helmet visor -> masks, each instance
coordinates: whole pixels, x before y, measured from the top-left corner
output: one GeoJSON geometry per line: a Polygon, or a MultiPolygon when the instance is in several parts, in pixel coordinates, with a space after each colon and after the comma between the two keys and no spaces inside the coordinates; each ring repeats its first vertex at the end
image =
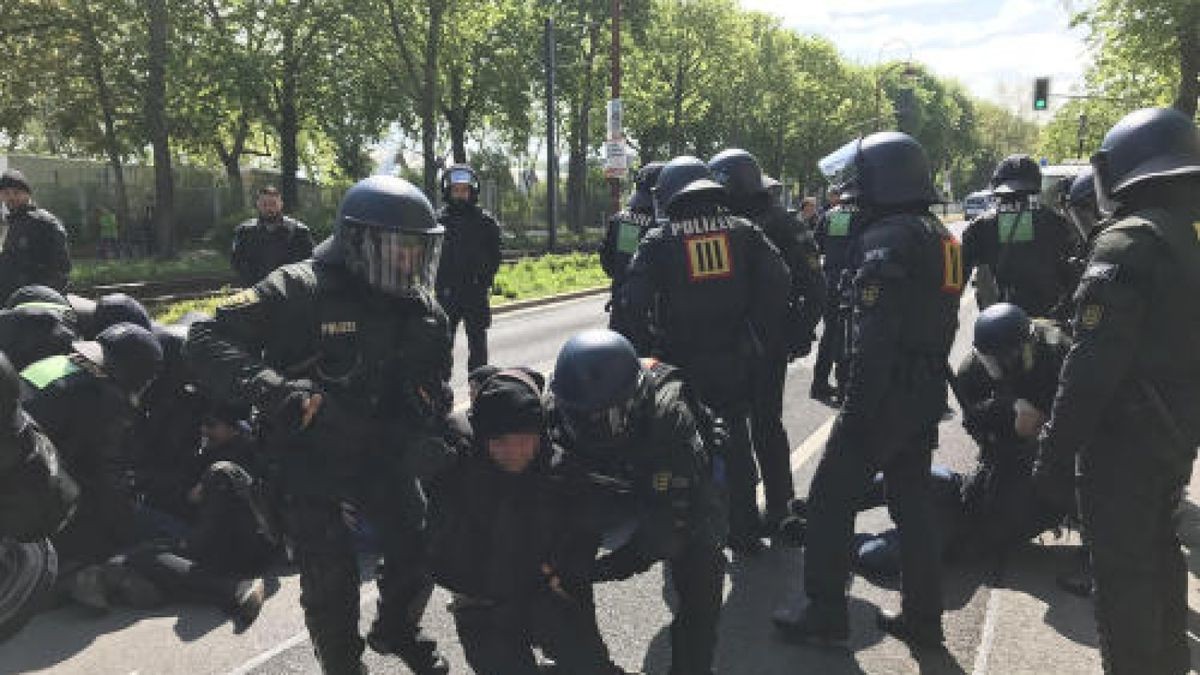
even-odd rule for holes
{"type": "Polygon", "coordinates": [[[421,290],[429,292],[433,289],[443,236],[441,233],[395,231],[356,224],[353,228],[349,254],[351,258],[350,269],[373,288],[392,295],[401,296],[421,290]]]}
{"type": "Polygon", "coordinates": [[[858,158],[861,139],[856,138],[818,161],[818,167],[822,174],[834,188],[841,189],[855,182],[858,176],[858,158]]]}
{"type": "Polygon", "coordinates": [[[1099,151],[1091,157],[1091,163],[1094,169],[1093,177],[1095,194],[1100,213],[1105,217],[1112,216],[1119,206],[1118,202],[1112,192],[1113,186],[1109,184],[1109,169],[1107,152],[1099,151]]]}
{"type": "Polygon", "coordinates": [[[586,446],[604,446],[612,444],[624,437],[631,425],[633,400],[632,399],[598,410],[584,410],[563,406],[561,418],[563,429],[570,438],[586,446]]]}
{"type": "Polygon", "coordinates": [[[1098,215],[1091,205],[1073,205],[1068,207],[1067,211],[1071,220],[1079,231],[1084,237],[1088,236],[1096,226],[1099,220],[1098,215]]]}
{"type": "Polygon", "coordinates": [[[474,180],[473,174],[469,171],[464,169],[453,169],[450,173],[449,183],[452,185],[457,184],[465,184],[469,185],[473,184],[474,180]]]}
{"type": "Polygon", "coordinates": [[[1023,349],[1023,345],[994,354],[988,354],[975,349],[975,354],[986,370],[990,378],[995,381],[1004,381],[1016,375],[1020,371],[1023,349]]]}

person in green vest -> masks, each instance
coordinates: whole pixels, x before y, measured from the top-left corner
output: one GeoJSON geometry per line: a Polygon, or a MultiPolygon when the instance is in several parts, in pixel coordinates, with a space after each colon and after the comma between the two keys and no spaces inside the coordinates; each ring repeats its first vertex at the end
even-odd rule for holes
{"type": "Polygon", "coordinates": [[[97,218],[99,228],[98,256],[102,258],[114,259],[120,257],[120,249],[119,245],[120,235],[119,225],[115,214],[105,206],[99,206],[97,218]]]}

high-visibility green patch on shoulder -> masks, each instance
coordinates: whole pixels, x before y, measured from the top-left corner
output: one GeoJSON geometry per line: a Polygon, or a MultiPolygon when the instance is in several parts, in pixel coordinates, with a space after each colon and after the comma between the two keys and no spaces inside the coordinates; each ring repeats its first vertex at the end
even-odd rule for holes
{"type": "Polygon", "coordinates": [[[50,384],[78,371],[79,368],[68,355],[56,355],[34,363],[23,370],[21,374],[22,378],[39,390],[43,389],[50,384]]]}

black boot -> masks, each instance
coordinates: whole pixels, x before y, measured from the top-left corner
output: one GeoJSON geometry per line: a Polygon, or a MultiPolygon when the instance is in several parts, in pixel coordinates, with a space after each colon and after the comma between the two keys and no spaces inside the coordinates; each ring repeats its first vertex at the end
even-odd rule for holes
{"type": "Polygon", "coordinates": [[[945,638],[940,621],[910,621],[904,614],[881,609],[877,613],[877,626],[886,633],[906,643],[912,647],[931,649],[942,649],[945,638]]]}
{"type": "Polygon", "coordinates": [[[411,630],[405,635],[393,635],[381,629],[377,621],[367,636],[367,643],[374,652],[386,655],[394,655],[400,658],[415,675],[447,675],[450,671],[448,662],[438,651],[436,642],[423,634],[419,628],[411,630]]]}
{"type": "Polygon", "coordinates": [[[778,630],[790,641],[823,646],[844,646],[849,638],[848,618],[844,609],[840,611],[821,609],[810,602],[780,607],[772,614],[772,620],[778,630]]]}

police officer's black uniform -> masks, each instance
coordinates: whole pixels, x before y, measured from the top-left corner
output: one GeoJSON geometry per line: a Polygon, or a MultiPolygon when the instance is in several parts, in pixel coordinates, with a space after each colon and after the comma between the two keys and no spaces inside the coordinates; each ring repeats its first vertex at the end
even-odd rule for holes
{"type": "Polygon", "coordinates": [[[1046,495],[1069,493],[1076,452],[1080,471],[1079,501],[1092,552],[1098,633],[1106,673],[1188,673],[1186,565],[1177,540],[1174,515],[1190,475],[1200,435],[1200,307],[1195,300],[1200,291],[1200,139],[1193,122],[1173,109],[1144,109],[1129,114],[1110,130],[1092,160],[1099,204],[1112,217],[1095,238],[1083,278],[1075,294],[1074,344],[1064,364],[1051,418],[1043,436],[1035,478],[1046,495]]]}
{"type": "Polygon", "coordinates": [[[671,629],[671,675],[710,675],[713,671],[725,562],[722,547],[726,527],[725,510],[717,482],[725,473],[724,461],[716,458],[719,432],[675,367],[651,360],[640,364],[631,345],[622,336],[607,330],[592,330],[573,336],[559,352],[551,385],[551,431],[553,440],[566,451],[561,471],[579,487],[572,490],[590,500],[584,510],[594,532],[616,530],[632,521],[632,534],[614,550],[597,559],[591,575],[593,581],[621,580],[649,568],[656,561],[668,561],[678,600],[671,629]]]}
{"type": "Polygon", "coordinates": [[[595,550],[587,531],[576,522],[585,499],[557,469],[562,460],[548,440],[540,374],[524,369],[502,369],[482,382],[469,412],[455,416],[458,432],[449,464],[430,483],[432,565],[437,583],[453,592],[451,610],[468,663],[479,675],[537,675],[532,646],[538,646],[555,661],[560,672],[584,675],[609,675],[622,672],[612,664],[596,623],[589,576],[595,550]],[[530,464],[520,472],[505,471],[488,455],[487,440],[514,433],[535,434],[540,444],[530,464]]]}
{"type": "Polygon", "coordinates": [[[1068,296],[1075,280],[1071,260],[1077,251],[1069,224],[1055,212],[1040,205],[1041,171],[1037,164],[1025,154],[1007,157],[998,166],[990,183],[998,200],[994,209],[974,219],[963,232],[963,261],[966,275],[985,265],[995,280],[995,289],[982,284],[976,296],[981,308],[999,300],[1016,304],[1031,316],[1048,317],[1068,296]]]}
{"type": "Polygon", "coordinates": [[[927,207],[937,200],[924,150],[913,138],[899,132],[881,132],[856,141],[836,152],[862,207],[871,213],[865,218],[855,276],[854,337],[846,399],[834,425],[810,489],[804,572],[808,606],[781,608],[774,617],[778,626],[796,639],[842,641],[848,637],[846,594],[855,509],[867,482],[877,468],[884,472],[889,510],[902,536],[903,611],[898,615],[879,613],[881,628],[920,645],[942,642],[939,546],[930,518],[928,474],[937,425],[946,403],[946,359],[956,331],[962,276],[957,242],[927,207]]]}
{"type": "MultiPolygon", "coordinates": [[[[0,245],[0,298],[7,298],[19,287],[35,284],[47,286],[62,291],[66,288],[71,267],[66,230],[54,215],[30,202],[25,205],[9,211],[6,219],[7,231],[0,245]]],[[[0,188],[14,187],[30,192],[29,186],[20,172],[9,170],[0,175],[0,188]]]]}
{"type": "Polygon", "coordinates": [[[53,356],[33,364],[22,371],[24,406],[56,446],[64,467],[78,483],[81,490],[78,513],[52,540],[62,557],[85,563],[100,562],[136,540],[138,533],[133,512],[133,459],[128,441],[137,417],[136,399],[158,372],[163,353],[151,333],[131,324],[118,324],[101,333],[96,342],[77,342],[72,354],[53,356]]]}
{"type": "Polygon", "coordinates": [[[489,293],[501,261],[499,226],[493,217],[478,206],[479,182],[474,170],[465,165],[454,165],[445,170],[442,179],[442,194],[445,204],[438,216],[438,221],[446,230],[445,241],[437,273],[437,298],[448,318],[452,342],[460,322],[464,323],[469,348],[468,372],[488,362],[486,329],[491,325],[489,293]],[[452,183],[467,183],[470,187],[470,196],[466,202],[451,200],[450,195],[452,183]]]}
{"type": "Polygon", "coordinates": [[[787,314],[791,282],[787,266],[759,228],[742,219],[726,214],[720,205],[725,199],[724,188],[711,180],[707,165],[692,156],[673,159],[662,169],[654,193],[660,218],[669,221],[646,234],[631,264],[624,289],[631,316],[633,341],[642,354],[654,355],[680,368],[700,399],[729,424],[730,440],[727,452],[730,494],[730,544],[735,550],[754,552],[761,548],[761,521],[756,501],[754,464],[751,452],[747,417],[753,397],[751,374],[755,360],[770,354],[786,353],[786,335],[778,318],[787,314]]]}
{"type": "Polygon", "coordinates": [[[787,508],[795,496],[790,463],[790,445],[782,421],[782,412],[787,363],[792,358],[805,355],[810,351],[816,325],[820,320],[826,301],[826,284],[820,269],[819,255],[811,232],[769,195],[758,161],[743,149],[726,149],[711,159],[708,165],[714,176],[728,191],[731,212],[758,225],[781,254],[790,271],[789,312],[776,318],[783,323],[784,342],[753,361],[753,385],[754,397],[750,413],[753,448],[763,480],[766,503],[765,533],[772,536],[781,534],[780,527],[788,521],[789,534],[793,540],[800,535],[798,523],[787,508]]]}
{"type": "Polygon", "coordinates": [[[245,287],[251,286],[264,278],[274,270],[284,265],[305,260],[312,256],[314,244],[310,230],[302,221],[278,213],[275,217],[260,216],[243,222],[235,229],[232,243],[231,262],[241,284],[245,287]]]}
{"type": "Polygon", "coordinates": [[[326,673],[360,673],[363,642],[358,633],[359,576],[354,547],[339,504],[345,500],[357,506],[381,535],[384,560],[380,581],[379,614],[367,640],[376,651],[398,654],[417,673],[444,673],[447,669],[432,643],[421,636],[418,625],[432,586],[425,560],[424,501],[418,486],[423,442],[440,437],[449,405],[450,345],[446,319],[429,292],[442,232],[427,199],[413,185],[393,177],[375,176],[356,184],[342,200],[334,237],[318,246],[313,260],[282,267],[219,310],[215,319],[193,324],[185,351],[197,379],[216,398],[251,402],[263,417],[268,444],[276,451],[289,528],[301,569],[301,601],[317,655],[326,673]]]}
{"type": "Polygon", "coordinates": [[[836,393],[842,392],[846,376],[845,353],[846,319],[844,309],[850,303],[843,303],[844,295],[852,289],[843,288],[843,277],[850,264],[855,220],[859,208],[851,200],[843,197],[841,201],[821,215],[814,235],[823,256],[822,265],[827,288],[827,300],[823,317],[823,326],[813,371],[813,381],[810,392],[811,397],[820,400],[831,400],[836,393]],[[831,387],[829,382],[831,371],[837,385],[831,387]]]}
{"type": "Polygon", "coordinates": [[[19,406],[20,378],[4,354],[0,352],[0,564],[4,569],[4,577],[0,587],[0,641],[15,632],[39,609],[57,574],[57,555],[46,537],[56,532],[73,512],[78,498],[78,487],[58,461],[56,450],[39,428],[19,406]]]}
{"type": "Polygon", "coordinates": [[[627,311],[621,302],[621,286],[625,279],[628,267],[641,239],[649,229],[655,225],[652,190],[664,164],[660,162],[650,162],[642,167],[637,174],[634,191],[625,210],[610,217],[599,254],[602,269],[612,280],[611,291],[609,328],[618,332],[624,332],[627,311]]]}

